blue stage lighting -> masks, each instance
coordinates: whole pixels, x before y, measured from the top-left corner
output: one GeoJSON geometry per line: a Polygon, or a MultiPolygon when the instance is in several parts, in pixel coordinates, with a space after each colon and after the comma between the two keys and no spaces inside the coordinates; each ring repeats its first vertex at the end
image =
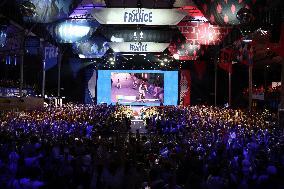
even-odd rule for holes
{"type": "Polygon", "coordinates": [[[58,24],[55,28],[55,33],[58,41],[64,43],[71,43],[78,42],[82,40],[88,39],[98,27],[97,25],[90,22],[86,20],[78,20],[72,19],[74,20],[67,20],[63,22],[58,24]]]}
{"type": "Polygon", "coordinates": [[[0,47],[4,47],[6,45],[7,35],[6,31],[2,30],[0,32],[0,47]]]}

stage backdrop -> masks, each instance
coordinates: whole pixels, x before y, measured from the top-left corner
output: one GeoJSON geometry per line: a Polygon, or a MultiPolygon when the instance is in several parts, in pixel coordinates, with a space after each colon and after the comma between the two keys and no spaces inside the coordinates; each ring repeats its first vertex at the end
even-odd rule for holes
{"type": "MultiPolygon", "coordinates": [[[[98,70],[97,90],[97,103],[115,104],[114,100],[127,105],[134,105],[157,106],[161,103],[165,105],[177,105],[178,101],[178,71],[171,71],[149,70],[98,70]],[[140,87],[145,84],[147,87],[147,91],[145,96],[146,100],[139,99],[139,91],[141,91],[140,87]],[[131,98],[136,95],[137,99],[131,98]],[[156,76],[158,78],[153,78],[156,76]],[[135,95],[130,95],[133,93],[135,95]],[[128,90],[128,92],[124,92],[128,90]],[[112,100],[112,96],[114,97],[112,100]]],[[[90,85],[91,88],[95,87],[94,85],[90,85]]],[[[89,91],[93,90],[89,88],[89,91]]]]}
{"type": "Polygon", "coordinates": [[[181,70],[180,77],[180,99],[181,105],[187,106],[190,105],[190,99],[191,89],[190,91],[191,83],[190,70],[181,70]]]}

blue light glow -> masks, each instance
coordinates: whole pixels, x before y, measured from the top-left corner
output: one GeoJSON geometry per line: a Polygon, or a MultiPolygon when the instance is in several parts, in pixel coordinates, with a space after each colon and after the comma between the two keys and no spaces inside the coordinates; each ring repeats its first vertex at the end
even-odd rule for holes
{"type": "Polygon", "coordinates": [[[55,29],[55,33],[57,37],[58,41],[65,43],[73,43],[78,42],[82,40],[88,39],[96,29],[97,27],[97,25],[93,24],[86,20],[76,20],[72,19],[74,20],[67,20],[57,25],[55,29]]]}
{"type": "Polygon", "coordinates": [[[4,31],[0,31],[0,47],[4,47],[6,44],[7,37],[7,33],[4,31]]]}

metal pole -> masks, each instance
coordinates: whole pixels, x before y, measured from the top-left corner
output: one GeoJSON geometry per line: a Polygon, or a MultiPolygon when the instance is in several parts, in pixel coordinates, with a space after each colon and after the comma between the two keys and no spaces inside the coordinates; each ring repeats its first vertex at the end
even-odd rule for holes
{"type": "Polygon", "coordinates": [[[61,82],[61,54],[59,54],[58,57],[58,83],[57,92],[57,96],[60,97],[61,82]]]}
{"type": "Polygon", "coordinates": [[[20,85],[19,94],[21,98],[23,95],[23,84],[24,80],[23,82],[24,78],[24,52],[22,52],[21,55],[20,70],[20,85]]]}
{"type": "Polygon", "coordinates": [[[283,109],[284,112],[284,58],[281,63],[281,68],[282,66],[281,71],[281,88],[280,103],[280,109],[283,109]]]}
{"type": "Polygon", "coordinates": [[[249,65],[249,110],[252,110],[252,69],[253,69],[252,65],[249,65]]]}
{"type": "Polygon", "coordinates": [[[45,67],[46,65],[45,60],[43,60],[43,73],[42,78],[43,76],[42,81],[42,96],[44,99],[45,93],[45,87],[46,73],[45,67]]]}
{"type": "Polygon", "coordinates": [[[214,105],[217,106],[217,72],[218,74],[217,69],[217,61],[215,58],[215,77],[214,86],[215,84],[214,89],[214,105]]]}
{"type": "Polygon", "coordinates": [[[280,100],[279,111],[279,121],[280,127],[284,129],[284,60],[282,60],[281,65],[282,66],[281,71],[281,91],[280,98],[281,102],[280,100]]]}
{"type": "Polygon", "coordinates": [[[229,72],[228,76],[229,74],[229,102],[228,103],[230,107],[231,105],[231,74],[233,73],[229,72]]]}

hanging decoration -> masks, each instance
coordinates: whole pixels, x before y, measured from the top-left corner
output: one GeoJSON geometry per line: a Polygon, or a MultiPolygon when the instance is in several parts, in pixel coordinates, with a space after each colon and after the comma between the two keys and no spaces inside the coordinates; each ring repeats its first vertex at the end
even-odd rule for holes
{"type": "Polygon", "coordinates": [[[23,16],[25,21],[35,22],[40,23],[50,23],[60,19],[64,19],[68,18],[69,15],[74,7],[74,5],[77,5],[82,0],[16,0],[19,5],[20,10],[23,16]]]}
{"type": "Polygon", "coordinates": [[[196,2],[199,7],[200,7],[204,14],[210,22],[211,24],[224,25],[236,25],[240,24],[240,22],[237,17],[237,13],[243,8],[250,9],[251,7],[256,1],[250,0],[214,0],[216,1],[208,0],[197,0],[196,2]]]}
{"type": "Polygon", "coordinates": [[[196,45],[217,45],[222,42],[222,41],[226,35],[227,36],[231,30],[231,27],[222,27],[215,25],[213,25],[207,22],[180,22],[177,26],[180,31],[184,36],[189,43],[196,45]]]}
{"type": "Polygon", "coordinates": [[[204,15],[201,10],[199,10],[197,6],[193,4],[194,5],[189,5],[189,4],[185,6],[179,8],[179,10],[186,13],[187,14],[185,18],[181,21],[194,22],[208,22],[208,20],[204,15]]]}
{"type": "Polygon", "coordinates": [[[107,43],[106,39],[100,36],[95,36],[97,37],[92,37],[92,38],[86,41],[82,42],[78,42],[73,44],[73,49],[74,53],[79,54],[79,57],[82,58],[99,58],[103,57],[109,48],[108,41],[107,43]]]}
{"type": "Polygon", "coordinates": [[[237,54],[237,60],[241,63],[247,65],[251,65],[253,64],[254,52],[253,46],[251,42],[244,42],[243,39],[236,41],[235,44],[235,45],[238,51],[237,54]]]}
{"type": "Polygon", "coordinates": [[[210,24],[203,14],[197,7],[192,5],[193,6],[186,6],[179,9],[187,13],[187,15],[184,20],[177,25],[178,29],[185,38],[185,40],[179,39],[170,45],[169,50],[171,52],[175,59],[184,60],[196,60],[199,56],[204,54],[204,50],[210,45],[219,45],[222,41],[231,31],[231,27],[226,26],[222,27],[215,25],[210,24]]]}
{"type": "Polygon", "coordinates": [[[186,106],[190,105],[190,101],[191,87],[191,81],[190,70],[181,70],[180,73],[180,99],[181,105],[186,106]]]}
{"type": "Polygon", "coordinates": [[[220,50],[220,54],[218,66],[224,70],[229,73],[232,73],[232,63],[234,55],[234,50],[230,48],[225,48],[220,50]]]}
{"type": "Polygon", "coordinates": [[[44,68],[46,71],[56,66],[58,62],[58,56],[60,52],[59,51],[58,47],[54,46],[50,44],[46,44],[44,47],[44,61],[45,65],[44,68]]]}
{"type": "Polygon", "coordinates": [[[172,54],[175,59],[180,60],[195,60],[198,58],[200,51],[199,51],[201,47],[200,45],[196,45],[185,40],[185,41],[181,39],[177,39],[177,41],[171,43],[168,49],[171,54],[172,54]]]}

